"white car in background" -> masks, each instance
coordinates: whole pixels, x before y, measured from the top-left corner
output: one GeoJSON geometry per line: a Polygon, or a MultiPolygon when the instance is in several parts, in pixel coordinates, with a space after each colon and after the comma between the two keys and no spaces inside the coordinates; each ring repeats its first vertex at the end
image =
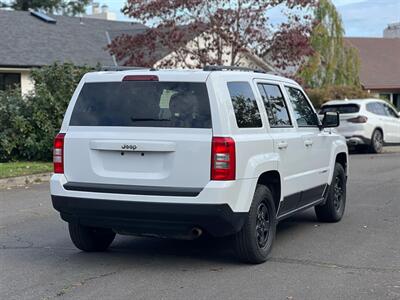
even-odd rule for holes
{"type": "Polygon", "coordinates": [[[345,137],[349,146],[353,146],[357,148],[364,148],[368,147],[371,152],[376,153],[380,153],[384,145],[400,144],[400,115],[392,106],[383,100],[373,99],[358,99],[354,100],[335,100],[324,103],[321,108],[319,114],[323,115],[327,112],[340,112],[340,125],[336,130],[345,137]]]}

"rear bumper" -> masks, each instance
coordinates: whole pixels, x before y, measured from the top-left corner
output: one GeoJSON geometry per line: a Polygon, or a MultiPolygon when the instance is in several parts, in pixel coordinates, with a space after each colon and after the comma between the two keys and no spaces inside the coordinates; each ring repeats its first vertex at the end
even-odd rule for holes
{"type": "Polygon", "coordinates": [[[193,204],[211,205],[218,204],[227,204],[233,212],[248,212],[250,208],[252,198],[248,195],[253,195],[257,184],[257,178],[231,181],[210,181],[203,187],[197,189],[189,188],[178,188],[162,187],[152,188],[151,184],[144,187],[138,186],[131,187],[112,184],[112,182],[105,184],[75,183],[67,180],[64,174],[53,174],[50,181],[50,189],[51,195],[75,198],[87,198],[99,200],[135,202],[158,203],[193,204]]]}
{"type": "Polygon", "coordinates": [[[186,238],[190,237],[190,233],[193,228],[199,228],[206,231],[214,236],[224,236],[236,233],[240,230],[244,223],[247,215],[245,212],[233,212],[229,205],[225,204],[190,204],[143,202],[68,197],[52,195],[52,202],[55,209],[60,212],[62,219],[68,222],[74,222],[87,226],[111,228],[120,233],[141,235],[162,236],[170,236],[186,238]]]}

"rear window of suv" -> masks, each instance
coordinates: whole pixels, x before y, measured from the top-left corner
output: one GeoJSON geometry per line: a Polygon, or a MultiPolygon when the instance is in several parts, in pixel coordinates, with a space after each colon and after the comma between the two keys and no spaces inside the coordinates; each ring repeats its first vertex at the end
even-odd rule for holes
{"type": "Polygon", "coordinates": [[[322,114],[323,114],[326,112],[338,112],[341,114],[345,114],[358,113],[360,109],[360,108],[358,105],[354,104],[345,104],[343,105],[324,105],[321,109],[319,113],[322,114]]]}
{"type": "Polygon", "coordinates": [[[120,82],[107,82],[85,83],[79,95],[72,113],[70,126],[113,126],[136,127],[169,127],[192,128],[211,128],[211,117],[209,99],[205,83],[179,82],[133,81],[124,81],[120,82]]]}

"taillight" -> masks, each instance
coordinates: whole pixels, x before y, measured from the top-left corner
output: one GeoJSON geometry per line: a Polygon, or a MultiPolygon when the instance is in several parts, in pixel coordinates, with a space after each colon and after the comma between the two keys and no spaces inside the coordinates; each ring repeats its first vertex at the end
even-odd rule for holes
{"type": "Polygon", "coordinates": [[[369,119],[365,116],[356,116],[358,117],[348,119],[347,121],[353,123],[366,123],[368,120],[369,119]]]}
{"type": "Polygon", "coordinates": [[[233,139],[228,137],[213,137],[212,141],[211,160],[211,180],[235,180],[236,169],[235,152],[235,143],[233,139]]]}
{"type": "Polygon", "coordinates": [[[64,139],[65,135],[64,133],[60,133],[58,134],[57,134],[54,140],[53,155],[53,159],[54,173],[64,174],[64,139]]]}

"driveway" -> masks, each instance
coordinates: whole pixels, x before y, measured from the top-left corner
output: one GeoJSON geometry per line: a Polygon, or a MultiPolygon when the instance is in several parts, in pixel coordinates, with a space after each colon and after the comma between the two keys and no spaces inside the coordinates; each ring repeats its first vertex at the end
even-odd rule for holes
{"type": "Polygon", "coordinates": [[[259,265],[244,265],[236,261],[225,240],[219,241],[212,240],[188,242],[118,236],[109,252],[87,254],[75,249],[69,239],[66,225],[51,206],[47,184],[34,186],[29,188],[0,191],[0,299],[7,299],[400,299],[400,154],[388,153],[380,155],[352,155],[348,194],[347,211],[342,222],[335,224],[318,224],[312,209],[280,223],[271,259],[266,263],[259,265]]]}

